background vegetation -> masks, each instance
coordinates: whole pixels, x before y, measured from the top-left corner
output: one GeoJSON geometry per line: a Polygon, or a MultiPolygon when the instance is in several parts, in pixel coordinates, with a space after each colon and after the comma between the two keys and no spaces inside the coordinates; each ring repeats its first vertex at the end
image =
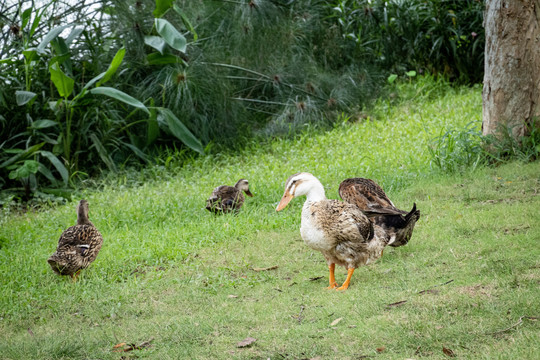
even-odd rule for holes
{"type": "Polygon", "coordinates": [[[314,1],[252,0],[226,1],[200,0],[84,1],[75,6],[56,0],[45,3],[27,0],[3,2],[0,6],[1,45],[0,68],[0,205],[14,200],[39,201],[66,198],[77,183],[101,173],[149,163],[167,163],[171,156],[188,161],[199,153],[213,154],[242,148],[253,139],[268,141],[276,137],[288,137],[313,129],[328,129],[341,120],[340,113],[360,114],[378,97],[392,94],[384,85],[398,77],[408,79],[422,73],[470,84],[481,81],[483,65],[482,1],[433,1],[314,1]]]}
{"type": "MultiPolygon", "coordinates": [[[[35,213],[11,214],[5,208],[0,215],[0,355],[6,359],[130,359],[134,358],[253,359],[356,359],[367,356],[382,359],[427,358],[444,360],[453,354],[462,359],[537,359],[540,251],[534,240],[539,238],[540,162],[513,162],[495,167],[479,166],[472,172],[464,151],[453,151],[468,140],[432,141],[438,136],[481,123],[481,87],[455,88],[423,77],[414,83],[396,86],[394,101],[380,100],[365,119],[344,117],[330,131],[298,135],[294,140],[276,139],[266,145],[254,141],[243,151],[199,157],[184,165],[179,161],[145,168],[142,172],[126,169],[79,195],[90,200],[90,217],[106,239],[98,258],[75,282],[54,274],[45,260],[54,251],[59,234],[76,219],[75,202],[35,213]],[[355,272],[351,286],[345,294],[326,290],[328,270],[322,256],[305,246],[299,235],[300,211],[304,199],[294,199],[284,212],[275,213],[287,176],[298,171],[311,171],[323,182],[328,198],[336,198],[339,182],[349,176],[367,176],[379,182],[398,207],[408,209],[415,201],[422,214],[408,246],[386,250],[382,259],[355,272]],[[249,179],[254,197],[248,199],[239,215],[214,216],[204,209],[205,199],[217,184],[231,184],[241,177],[249,179]],[[439,170],[439,164],[461,164],[452,175],[439,170]],[[247,348],[237,347],[248,336],[257,340],[247,348]],[[431,151],[447,154],[435,160],[431,151]],[[130,343],[143,348],[128,351],[130,343]]],[[[346,272],[340,268],[335,276],[342,282],[346,272]]]]}

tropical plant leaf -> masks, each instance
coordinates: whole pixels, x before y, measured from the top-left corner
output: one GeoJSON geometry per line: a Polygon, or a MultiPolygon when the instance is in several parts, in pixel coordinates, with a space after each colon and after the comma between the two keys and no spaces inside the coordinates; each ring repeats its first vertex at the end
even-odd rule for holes
{"type": "Polygon", "coordinates": [[[136,155],[144,161],[147,162],[149,161],[148,156],[141,150],[136,146],[135,145],[124,142],[123,143],[123,144],[134,152],[135,154],[136,155]]]}
{"type": "Polygon", "coordinates": [[[29,22],[32,11],[32,7],[29,8],[22,12],[21,19],[21,29],[24,29],[28,23],[29,22]]]}
{"type": "Polygon", "coordinates": [[[49,66],[49,68],[51,75],[51,79],[60,95],[65,98],[69,97],[73,91],[74,85],[74,80],[69,77],[62,71],[57,63],[54,63],[49,66]]]}
{"type": "Polygon", "coordinates": [[[185,61],[179,57],[171,54],[167,54],[163,55],[159,53],[152,53],[148,55],[147,56],[147,60],[149,65],[159,65],[172,64],[181,63],[185,64],[185,61]]]}
{"type": "Polygon", "coordinates": [[[171,23],[164,19],[155,19],[155,24],[157,32],[160,34],[167,43],[169,45],[173,48],[184,53],[186,52],[187,42],[185,38],[171,23]]]}
{"type": "Polygon", "coordinates": [[[33,60],[37,55],[37,52],[35,48],[30,48],[28,49],[27,49],[22,52],[24,56],[25,57],[27,62],[29,62],[33,60]]]}
{"type": "Polygon", "coordinates": [[[16,101],[19,106],[25,105],[34,99],[37,95],[36,93],[28,91],[16,91],[15,96],[16,94],[16,101]]]}
{"type": "Polygon", "coordinates": [[[56,186],[57,182],[53,175],[51,171],[41,163],[39,163],[39,166],[38,171],[43,175],[50,181],[53,186],[56,186]]]}
{"type": "Polygon", "coordinates": [[[188,30],[193,35],[193,39],[196,41],[198,38],[197,31],[196,33],[195,29],[189,20],[185,15],[178,5],[174,4],[173,7],[173,8],[180,16],[184,24],[188,30]]]}
{"type": "Polygon", "coordinates": [[[93,94],[103,95],[108,96],[115,99],[123,102],[127,104],[131,105],[144,111],[149,114],[151,114],[147,108],[143,103],[127,94],[119,90],[113,88],[107,87],[99,87],[90,90],[89,92],[93,94]]]}
{"type": "Polygon", "coordinates": [[[159,51],[159,52],[162,56],[166,47],[166,43],[165,41],[162,37],[158,36],[145,36],[144,39],[145,44],[159,51]]]}
{"type": "Polygon", "coordinates": [[[48,151],[41,151],[41,154],[49,160],[56,169],[62,178],[63,181],[66,186],[69,178],[69,174],[67,169],[57,157],[52,153],[48,151]]]}
{"type": "Polygon", "coordinates": [[[162,16],[171,6],[173,2],[173,0],[156,0],[156,7],[154,11],[153,12],[154,17],[158,18],[162,16]]]}
{"type": "Polygon", "coordinates": [[[74,28],[65,40],[66,45],[70,45],[74,39],[78,37],[84,30],[84,28],[79,27],[75,27],[77,28],[74,28]]]}
{"type": "Polygon", "coordinates": [[[69,49],[63,38],[57,37],[51,41],[51,45],[55,51],[58,56],[54,58],[55,60],[51,59],[49,63],[56,62],[64,65],[66,70],[68,74],[72,75],[72,65],[70,56],[69,49]]]}
{"type": "Polygon", "coordinates": [[[53,28],[43,39],[39,45],[38,44],[37,51],[38,53],[42,53],[47,45],[67,28],[68,28],[74,25],[67,24],[69,25],[64,25],[53,28]]]}
{"type": "MultiPolygon", "coordinates": [[[[83,88],[83,90],[87,90],[90,87],[95,83],[101,79],[105,76],[106,72],[103,72],[101,73],[90,80],[83,88]]],[[[79,94],[80,95],[83,93],[79,94]]]]}
{"type": "Polygon", "coordinates": [[[52,127],[57,125],[59,124],[55,121],[46,119],[41,119],[43,120],[38,120],[32,123],[32,124],[30,127],[30,128],[35,129],[42,129],[52,127]]]}
{"type": "Polygon", "coordinates": [[[200,154],[204,154],[204,150],[200,140],[195,137],[191,132],[170,110],[165,108],[158,108],[160,114],[158,117],[164,118],[165,122],[168,126],[172,134],[180,140],[187,146],[200,154]]]}
{"type": "Polygon", "coordinates": [[[33,174],[37,173],[39,168],[39,164],[37,161],[33,160],[25,160],[23,164],[21,166],[13,165],[15,169],[9,173],[9,178],[12,179],[19,179],[26,178],[32,174],[33,174]]]}
{"type": "Polygon", "coordinates": [[[103,145],[94,132],[90,136],[90,137],[98,153],[98,154],[102,160],[111,171],[116,172],[117,170],[116,165],[103,145]]]}
{"type": "Polygon", "coordinates": [[[0,164],[0,168],[8,167],[9,166],[19,160],[29,156],[33,154],[37,151],[43,146],[45,145],[45,141],[41,143],[37,144],[25,150],[17,149],[8,149],[4,150],[4,152],[9,153],[15,153],[16,155],[6,160],[2,163],[0,164]]]}
{"type": "MultiPolygon", "coordinates": [[[[157,110],[151,106],[150,111],[150,117],[149,117],[147,122],[148,126],[147,133],[146,145],[148,146],[148,145],[152,144],[159,135],[159,125],[157,119],[157,110]]],[[[153,98],[152,101],[151,99],[152,103],[151,105],[153,106],[153,98]]]]}
{"type": "Polygon", "coordinates": [[[102,84],[108,81],[116,72],[118,68],[122,62],[125,55],[126,49],[123,47],[118,50],[113,59],[111,63],[105,73],[102,79],[98,82],[96,86],[98,87],[102,84]]]}

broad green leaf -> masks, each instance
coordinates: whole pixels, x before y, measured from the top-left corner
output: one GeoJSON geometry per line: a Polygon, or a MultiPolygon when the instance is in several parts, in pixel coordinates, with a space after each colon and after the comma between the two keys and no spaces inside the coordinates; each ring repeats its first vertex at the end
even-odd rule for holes
{"type": "Polygon", "coordinates": [[[72,26],[74,25],[64,25],[53,28],[47,35],[46,35],[39,45],[38,44],[37,51],[40,53],[42,53],[47,45],[63,31],[67,28],[72,26]]]}
{"type": "Polygon", "coordinates": [[[411,71],[406,72],[406,75],[409,77],[415,77],[417,73],[415,73],[417,72],[413,70],[411,71]]]}
{"type": "Polygon", "coordinates": [[[30,156],[40,149],[41,147],[45,145],[45,141],[41,143],[37,144],[25,150],[15,149],[10,149],[4,150],[5,152],[12,153],[16,153],[16,155],[6,160],[2,163],[0,164],[0,168],[4,168],[9,166],[14,163],[20,159],[30,156]],[[11,152],[8,150],[12,150],[11,152]]]}
{"type": "Polygon", "coordinates": [[[37,94],[33,92],[27,91],[16,91],[16,99],[17,105],[21,106],[27,104],[37,96],[37,94]]]}
{"type": "Polygon", "coordinates": [[[103,72],[98,75],[90,80],[84,87],[83,90],[85,90],[92,86],[95,83],[101,79],[105,76],[106,72],[103,72]]]}
{"type": "Polygon", "coordinates": [[[89,90],[89,92],[93,94],[104,95],[116,99],[125,103],[131,105],[144,111],[149,114],[150,113],[146,106],[138,100],[123,92],[119,90],[113,88],[107,87],[100,87],[89,90]]]}
{"type": "Polygon", "coordinates": [[[153,12],[154,17],[158,18],[162,16],[171,6],[174,0],[156,0],[156,7],[154,11],[153,12]]]}
{"type": "Polygon", "coordinates": [[[74,39],[75,39],[83,32],[84,28],[76,27],[78,28],[74,28],[68,36],[65,41],[67,45],[70,45],[74,39]]]}
{"type": "Polygon", "coordinates": [[[9,178],[12,179],[21,179],[30,176],[30,174],[36,174],[39,168],[39,164],[37,161],[31,160],[25,160],[21,167],[19,166],[9,173],[9,178]]]}
{"type": "Polygon", "coordinates": [[[102,79],[98,82],[96,86],[98,87],[102,84],[108,81],[116,72],[118,68],[122,62],[126,51],[123,47],[118,50],[113,59],[111,63],[105,73],[102,79]]]}
{"type": "Polygon", "coordinates": [[[183,142],[185,145],[201,154],[204,154],[204,150],[200,140],[195,137],[191,132],[170,110],[165,108],[158,108],[161,114],[157,117],[162,117],[165,121],[173,135],[183,142]]]}
{"type": "Polygon", "coordinates": [[[102,160],[107,166],[111,171],[116,172],[117,170],[116,166],[114,162],[109,154],[98,138],[95,133],[91,133],[90,137],[98,153],[98,154],[102,160]]]}
{"type": "Polygon", "coordinates": [[[194,28],[189,20],[182,11],[178,5],[174,4],[173,7],[173,8],[180,16],[181,17],[184,24],[188,30],[189,31],[191,32],[195,41],[198,39],[198,36],[194,28]]]}
{"type": "Polygon", "coordinates": [[[60,66],[63,64],[68,74],[72,75],[72,65],[70,57],[69,49],[63,38],[57,37],[51,41],[51,45],[57,55],[55,58],[50,60],[49,63],[57,62],[60,66]]]}
{"type": "Polygon", "coordinates": [[[21,17],[22,20],[21,29],[24,29],[28,23],[29,22],[32,11],[32,9],[31,7],[22,12],[21,17]]]}
{"type": "Polygon", "coordinates": [[[60,95],[62,97],[66,98],[70,96],[73,91],[74,85],[74,80],[69,77],[63,73],[58,64],[59,63],[53,63],[49,68],[51,75],[51,79],[60,95]]]}
{"type": "Polygon", "coordinates": [[[135,154],[136,155],[144,161],[147,162],[149,161],[147,155],[137,147],[135,145],[124,142],[123,143],[123,144],[132,150],[135,154]]]}
{"type": "Polygon", "coordinates": [[[145,44],[150,46],[157,50],[161,53],[162,55],[166,47],[166,43],[164,39],[162,37],[158,36],[145,36],[144,39],[145,44]]]}
{"type": "Polygon", "coordinates": [[[27,49],[22,52],[27,61],[28,62],[32,62],[37,55],[37,51],[34,49],[36,48],[31,48],[27,49]]]}
{"type": "Polygon", "coordinates": [[[387,79],[388,83],[391,84],[397,79],[398,75],[396,74],[391,74],[387,79]]]}
{"type": "Polygon", "coordinates": [[[63,181],[66,186],[68,182],[69,175],[68,171],[61,161],[52,153],[48,151],[41,151],[41,154],[49,160],[56,169],[61,176],[63,181]]]}
{"type": "Polygon", "coordinates": [[[147,56],[147,60],[149,65],[157,65],[172,64],[181,63],[185,64],[185,61],[179,57],[171,54],[161,55],[162,54],[155,52],[157,53],[152,53],[148,55],[147,56]]]}
{"type": "Polygon", "coordinates": [[[59,124],[55,121],[46,119],[41,119],[43,120],[38,120],[32,123],[32,124],[30,127],[30,128],[35,129],[41,129],[51,127],[58,125],[59,124]]]}
{"type": "Polygon", "coordinates": [[[57,182],[53,175],[51,171],[41,163],[39,163],[39,167],[38,171],[42,174],[54,185],[56,185],[57,182]]]}
{"type": "Polygon", "coordinates": [[[164,19],[155,19],[155,25],[157,31],[171,47],[177,50],[185,53],[187,44],[187,42],[185,38],[171,23],[164,19]]]}

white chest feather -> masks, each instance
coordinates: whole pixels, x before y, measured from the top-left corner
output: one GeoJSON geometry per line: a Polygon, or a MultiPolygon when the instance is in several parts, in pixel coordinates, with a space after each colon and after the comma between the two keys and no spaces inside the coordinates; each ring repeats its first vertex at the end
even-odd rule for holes
{"type": "Polygon", "coordinates": [[[301,224],[300,230],[302,239],[303,239],[307,246],[315,250],[322,251],[329,251],[333,246],[332,242],[328,240],[326,235],[315,222],[310,209],[311,202],[307,201],[304,204],[302,211],[301,224]]]}

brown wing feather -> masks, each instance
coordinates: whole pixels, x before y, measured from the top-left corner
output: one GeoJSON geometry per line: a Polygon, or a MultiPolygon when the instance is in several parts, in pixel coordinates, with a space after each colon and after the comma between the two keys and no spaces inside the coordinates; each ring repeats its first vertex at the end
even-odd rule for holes
{"type": "Polygon", "coordinates": [[[339,187],[339,196],[345,201],[358,206],[361,210],[368,211],[378,212],[381,214],[392,214],[397,215],[406,213],[396,208],[380,186],[371,179],[359,178],[349,178],[342,182],[339,187]]]}

